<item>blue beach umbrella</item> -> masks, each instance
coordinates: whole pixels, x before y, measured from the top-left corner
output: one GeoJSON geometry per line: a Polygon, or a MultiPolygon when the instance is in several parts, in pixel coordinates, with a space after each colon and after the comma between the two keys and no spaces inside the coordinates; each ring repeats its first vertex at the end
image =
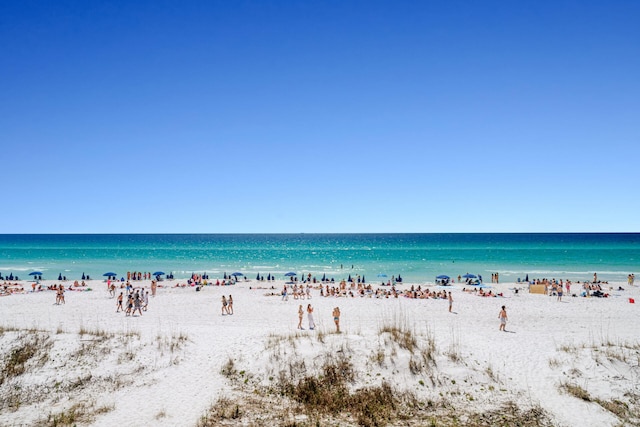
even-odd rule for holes
{"type": "Polygon", "coordinates": [[[230,275],[237,277],[240,276],[244,276],[244,274],[240,272],[235,272],[230,275]]]}
{"type": "Polygon", "coordinates": [[[476,275],[467,273],[468,274],[466,274],[461,277],[466,278],[474,278],[478,277],[476,275]]]}
{"type": "Polygon", "coordinates": [[[284,274],[285,277],[290,277],[298,275],[294,272],[289,272],[284,274]]]}
{"type": "Polygon", "coordinates": [[[450,277],[446,275],[440,275],[436,277],[436,279],[440,279],[441,280],[446,279],[450,279],[450,277]]]}
{"type": "Polygon", "coordinates": [[[165,273],[161,271],[158,271],[153,273],[154,276],[158,276],[165,275],[165,273]]]}
{"type": "Polygon", "coordinates": [[[117,276],[117,274],[113,272],[108,272],[103,274],[104,277],[113,277],[117,276]]]}
{"type": "Polygon", "coordinates": [[[257,273],[256,280],[260,280],[260,275],[261,274],[257,273]]]}
{"type": "Polygon", "coordinates": [[[35,271],[28,274],[31,276],[39,276],[43,274],[44,273],[37,271],[35,271]]]}

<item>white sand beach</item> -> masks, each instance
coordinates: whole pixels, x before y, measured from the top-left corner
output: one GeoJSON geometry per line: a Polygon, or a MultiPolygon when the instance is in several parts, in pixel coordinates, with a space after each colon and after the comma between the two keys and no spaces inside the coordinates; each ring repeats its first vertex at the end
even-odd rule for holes
{"type": "MultiPolygon", "coordinates": [[[[308,425],[366,425],[366,419],[346,410],[339,414],[316,413],[283,391],[285,382],[296,385],[306,377],[320,378],[327,363],[349,368],[343,373],[350,393],[387,384],[398,399],[397,414],[383,421],[389,425],[453,425],[508,425],[513,412],[542,425],[567,426],[611,426],[640,424],[640,288],[622,283],[605,284],[609,298],[564,297],[561,302],[555,297],[528,293],[523,284],[495,284],[492,289],[505,297],[482,297],[462,291],[462,285],[452,285],[453,313],[449,313],[447,300],[361,297],[324,297],[314,288],[311,299],[283,301],[279,295],[284,283],[247,281],[230,286],[205,286],[197,293],[193,287],[175,288],[176,281],[164,281],[142,316],[128,317],[116,311],[116,300],[109,295],[105,281],[89,281],[90,291],[66,291],[65,304],[55,305],[55,291],[29,292],[0,297],[0,350],[2,357],[0,380],[0,425],[176,426],[217,425],[308,425]],[[309,330],[305,313],[302,330],[297,329],[299,305],[313,304],[316,330],[309,330]],[[233,295],[234,315],[221,315],[221,296],[233,295]],[[504,304],[508,315],[507,332],[499,332],[498,312],[504,304]],[[341,312],[341,334],[336,333],[331,310],[338,305],[341,312]]],[[[148,290],[150,281],[135,282],[148,290]]],[[[31,282],[20,282],[28,290],[31,282]]]]}

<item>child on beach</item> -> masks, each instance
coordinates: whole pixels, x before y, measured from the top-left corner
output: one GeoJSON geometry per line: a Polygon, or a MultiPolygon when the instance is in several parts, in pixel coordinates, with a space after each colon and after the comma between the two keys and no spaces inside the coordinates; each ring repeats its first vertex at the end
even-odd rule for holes
{"type": "Polygon", "coordinates": [[[503,305],[498,317],[500,320],[500,325],[499,330],[501,331],[505,331],[506,323],[508,319],[506,311],[505,306],[503,305]]]}

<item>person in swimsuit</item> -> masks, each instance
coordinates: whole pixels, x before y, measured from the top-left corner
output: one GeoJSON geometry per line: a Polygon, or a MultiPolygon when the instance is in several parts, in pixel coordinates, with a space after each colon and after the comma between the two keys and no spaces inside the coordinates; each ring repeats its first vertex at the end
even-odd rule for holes
{"type": "Polygon", "coordinates": [[[123,300],[123,292],[121,292],[117,299],[117,308],[116,312],[123,311],[124,311],[123,304],[122,306],[123,300]]]}
{"type": "Polygon", "coordinates": [[[126,316],[130,316],[132,312],[133,308],[133,297],[130,293],[128,296],[127,307],[125,314],[126,316]]]}
{"type": "Polygon", "coordinates": [[[232,295],[229,295],[228,301],[227,312],[228,314],[233,315],[233,302],[232,295]]]}
{"type": "Polygon", "coordinates": [[[453,300],[451,292],[448,292],[449,309],[449,312],[452,312],[452,306],[453,300]]]}
{"type": "Polygon", "coordinates": [[[339,307],[334,307],[332,315],[333,313],[334,322],[336,326],[337,330],[337,333],[340,333],[340,327],[339,323],[340,319],[340,311],[339,307]]]}
{"type": "Polygon", "coordinates": [[[302,326],[303,315],[304,313],[303,306],[301,305],[299,305],[298,314],[299,318],[298,329],[303,330],[305,329],[302,326]]]}
{"type": "Polygon", "coordinates": [[[227,301],[225,296],[223,294],[222,299],[222,315],[228,314],[227,307],[227,301]]]}
{"type": "Polygon", "coordinates": [[[501,331],[505,331],[506,323],[508,319],[506,311],[505,306],[502,306],[502,310],[500,312],[498,317],[500,321],[500,325],[499,330],[501,331]]]}

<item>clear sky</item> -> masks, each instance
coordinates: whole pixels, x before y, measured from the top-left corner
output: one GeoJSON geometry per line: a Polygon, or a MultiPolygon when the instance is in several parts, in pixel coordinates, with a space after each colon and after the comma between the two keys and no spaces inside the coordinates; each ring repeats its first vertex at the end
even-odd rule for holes
{"type": "Polygon", "coordinates": [[[636,1],[213,1],[83,1],[6,1],[0,4],[0,142],[2,161],[0,224],[1,233],[72,233],[393,232],[640,231],[640,2],[636,1]]]}

